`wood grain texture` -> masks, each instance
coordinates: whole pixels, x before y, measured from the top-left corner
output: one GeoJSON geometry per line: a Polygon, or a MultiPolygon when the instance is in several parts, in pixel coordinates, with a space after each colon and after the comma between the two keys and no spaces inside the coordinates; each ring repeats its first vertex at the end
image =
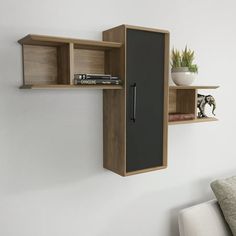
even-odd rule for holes
{"type": "Polygon", "coordinates": [[[192,120],[178,121],[173,121],[169,122],[169,126],[170,125],[186,124],[196,123],[207,122],[218,121],[218,119],[213,117],[209,117],[205,118],[197,118],[192,120]]]}
{"type": "Polygon", "coordinates": [[[104,74],[105,62],[104,64],[105,56],[104,51],[96,50],[76,49],[74,49],[74,73],[83,73],[104,74]]]}
{"type": "Polygon", "coordinates": [[[164,58],[164,89],[163,87],[164,93],[164,103],[163,122],[163,168],[167,167],[168,159],[168,121],[169,101],[169,58],[169,46],[170,36],[168,31],[163,31],[161,32],[165,34],[165,39],[164,58]]]}
{"type": "Polygon", "coordinates": [[[119,49],[112,49],[114,50],[109,50],[105,51],[105,62],[104,60],[105,66],[105,70],[106,74],[111,74],[113,76],[118,76],[122,81],[124,85],[124,77],[122,76],[121,59],[121,50],[119,49]]]}
{"type": "Polygon", "coordinates": [[[176,112],[179,113],[191,113],[195,114],[195,118],[196,116],[196,106],[195,108],[196,100],[196,90],[194,89],[190,89],[186,90],[177,90],[176,101],[176,112]]]}
{"type": "Polygon", "coordinates": [[[171,90],[173,89],[169,90],[169,113],[176,113],[177,111],[176,103],[177,101],[177,91],[175,90],[171,90]]]}
{"type": "Polygon", "coordinates": [[[126,155],[125,157],[126,149],[126,131],[126,96],[125,73],[125,69],[126,65],[125,58],[125,28],[121,26],[103,32],[103,40],[122,43],[123,45],[119,52],[112,52],[106,55],[106,61],[105,72],[117,74],[123,82],[124,89],[117,91],[103,91],[103,164],[104,168],[108,169],[124,177],[126,173],[126,155]],[[118,66],[116,63],[117,60],[118,66]]]}
{"type": "Polygon", "coordinates": [[[198,94],[198,89],[195,89],[195,102],[194,100],[195,111],[194,109],[195,118],[198,118],[198,110],[197,106],[198,94]]]}
{"type": "Polygon", "coordinates": [[[37,35],[29,34],[23,38],[18,41],[18,43],[28,45],[55,46],[59,46],[65,44],[73,43],[75,46],[75,48],[92,49],[99,49],[101,50],[106,49],[119,48],[123,45],[122,44],[113,42],[97,41],[93,40],[87,40],[71,38],[59,37],[55,36],[37,35]]]}
{"type": "Polygon", "coordinates": [[[69,43],[69,68],[70,66],[69,71],[69,84],[72,85],[74,84],[74,73],[75,75],[74,70],[75,72],[74,65],[74,45],[73,43],[69,43]]]}
{"type": "Polygon", "coordinates": [[[73,85],[55,84],[34,84],[32,85],[26,85],[20,86],[20,89],[95,89],[112,90],[118,90],[123,89],[122,85],[73,85]]]}
{"type": "Polygon", "coordinates": [[[125,176],[129,176],[139,174],[148,172],[153,171],[165,169],[167,168],[167,165],[163,165],[163,166],[156,167],[143,169],[141,170],[127,172],[126,171],[125,176]]]}
{"type": "Polygon", "coordinates": [[[60,84],[70,84],[70,46],[69,44],[65,44],[57,47],[57,62],[58,78],[57,83],[60,84]]]}
{"type": "Polygon", "coordinates": [[[194,89],[185,89],[179,90],[181,89],[176,90],[174,89],[169,91],[169,113],[194,113],[196,118],[196,90],[194,89]]]}
{"type": "Polygon", "coordinates": [[[171,90],[175,90],[182,89],[180,90],[185,89],[216,89],[220,87],[218,86],[170,86],[169,89],[171,90]]]}
{"type": "Polygon", "coordinates": [[[23,45],[23,50],[24,56],[23,54],[24,74],[24,83],[27,84],[57,84],[58,70],[57,71],[58,66],[57,47],[39,46],[23,45]]]}
{"type": "Polygon", "coordinates": [[[144,31],[155,32],[162,33],[166,34],[167,37],[166,38],[167,42],[166,40],[167,43],[169,39],[168,40],[169,35],[169,31],[167,30],[152,28],[139,26],[127,25],[127,24],[123,26],[127,29],[132,29],[144,31]]]}

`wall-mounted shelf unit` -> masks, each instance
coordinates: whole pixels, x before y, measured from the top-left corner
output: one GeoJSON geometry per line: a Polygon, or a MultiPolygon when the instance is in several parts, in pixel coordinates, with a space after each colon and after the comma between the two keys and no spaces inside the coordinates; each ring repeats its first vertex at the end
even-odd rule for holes
{"type": "Polygon", "coordinates": [[[76,39],[37,35],[27,35],[27,36],[18,41],[22,45],[23,63],[23,72],[24,76],[23,85],[21,88],[33,89],[48,88],[52,89],[65,88],[84,88],[107,89],[122,89],[122,85],[74,85],[74,73],[82,73],[104,74],[106,72],[116,76],[120,76],[120,55],[122,44],[114,42],[98,41],[76,39]]]}
{"type": "Polygon", "coordinates": [[[169,114],[172,113],[176,113],[185,114],[187,113],[194,114],[194,118],[193,119],[177,121],[169,121],[169,125],[183,124],[194,123],[204,122],[217,121],[218,119],[214,117],[198,118],[197,115],[197,98],[198,90],[216,89],[220,86],[170,86],[169,89],[169,114]]]}
{"type": "Polygon", "coordinates": [[[215,118],[197,118],[197,94],[199,89],[215,89],[219,86],[168,86],[169,64],[169,31],[126,25],[122,25],[103,32],[103,41],[96,41],[37,35],[28,35],[17,42],[22,45],[23,71],[23,84],[21,88],[28,89],[103,89],[103,146],[104,158],[103,163],[104,167],[122,176],[126,176],[166,168],[167,164],[168,125],[201,122],[215,121],[215,118]],[[122,81],[122,85],[74,85],[74,74],[110,74],[118,77],[122,81]],[[194,119],[190,120],[168,122],[168,113],[190,113],[194,114],[194,119]]]}

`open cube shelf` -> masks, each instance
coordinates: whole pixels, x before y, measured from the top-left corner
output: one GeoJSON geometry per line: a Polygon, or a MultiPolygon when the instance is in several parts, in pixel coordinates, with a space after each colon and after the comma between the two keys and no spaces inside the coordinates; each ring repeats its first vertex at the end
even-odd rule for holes
{"type": "Polygon", "coordinates": [[[178,124],[197,123],[202,122],[217,121],[218,120],[214,117],[198,118],[197,115],[197,98],[198,90],[201,89],[215,89],[219,87],[220,86],[170,86],[169,89],[169,114],[171,113],[186,114],[194,114],[194,119],[175,121],[169,121],[170,126],[171,125],[178,124]]]}
{"type": "MultiPolygon", "coordinates": [[[[122,81],[120,70],[120,51],[122,44],[110,42],[74,39],[47,36],[33,35],[29,35],[18,41],[22,45],[24,73],[24,80],[22,88],[74,88],[74,78],[75,73],[111,74],[114,76],[119,76],[122,81]]],[[[77,87],[104,89],[122,89],[122,86],[118,85],[80,85],[77,87]]]]}
{"type": "Polygon", "coordinates": [[[49,46],[27,45],[23,45],[24,81],[24,85],[32,85],[36,84],[41,85],[70,84],[70,71],[69,54],[68,45],[54,46],[49,46]]]}

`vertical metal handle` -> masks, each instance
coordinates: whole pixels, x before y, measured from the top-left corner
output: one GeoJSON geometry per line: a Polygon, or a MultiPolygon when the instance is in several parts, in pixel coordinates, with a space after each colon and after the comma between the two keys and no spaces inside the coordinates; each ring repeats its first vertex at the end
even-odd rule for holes
{"type": "Polygon", "coordinates": [[[131,119],[134,123],[136,120],[136,111],[137,97],[137,89],[136,89],[137,87],[135,82],[133,85],[131,85],[133,92],[133,96],[132,103],[133,101],[132,108],[132,115],[131,119]]]}

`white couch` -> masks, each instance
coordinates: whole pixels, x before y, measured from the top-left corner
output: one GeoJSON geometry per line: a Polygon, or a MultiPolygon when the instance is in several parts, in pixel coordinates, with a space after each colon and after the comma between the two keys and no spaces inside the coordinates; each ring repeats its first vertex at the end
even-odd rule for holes
{"type": "Polygon", "coordinates": [[[178,220],[179,224],[180,236],[233,236],[229,229],[227,224],[224,219],[220,208],[216,200],[211,201],[207,202],[190,207],[185,209],[180,212],[178,220]]]}

